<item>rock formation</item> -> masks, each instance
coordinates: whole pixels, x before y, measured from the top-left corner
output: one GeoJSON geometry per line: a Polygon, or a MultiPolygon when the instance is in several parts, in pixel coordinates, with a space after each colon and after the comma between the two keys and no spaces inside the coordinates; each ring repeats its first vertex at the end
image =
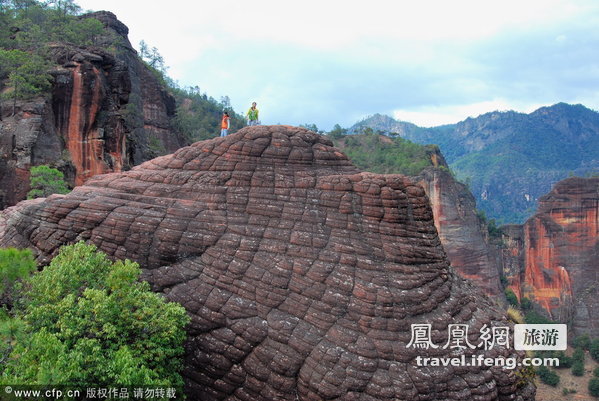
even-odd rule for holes
{"type": "MultiPolygon", "coordinates": [[[[434,217],[435,226],[452,267],[463,277],[470,279],[492,297],[503,303],[504,299],[503,290],[500,279],[501,265],[498,249],[490,244],[486,222],[478,214],[474,198],[467,186],[457,181],[451,173],[444,157],[436,145],[417,145],[401,138],[369,134],[356,134],[339,137],[332,136],[333,143],[352,158],[352,162],[365,171],[376,173],[399,173],[413,176],[414,181],[424,189],[430,201],[434,217]]],[[[376,117],[384,120],[384,116],[377,115],[369,119],[370,122],[376,117]]]]}
{"type": "Polygon", "coordinates": [[[56,66],[51,72],[54,78],[51,96],[24,103],[18,102],[15,116],[11,107],[6,106],[1,109],[2,119],[0,123],[0,209],[24,199],[29,188],[29,170],[31,166],[47,164],[62,170],[71,185],[80,185],[92,175],[126,169],[157,156],[155,146],[165,153],[172,152],[186,144],[185,140],[171,130],[171,119],[175,113],[175,100],[158,80],[138,58],[127,37],[128,29],[110,12],[96,12],[81,18],[95,18],[103,22],[106,28],[106,44],[116,42],[120,50],[114,55],[99,47],[80,48],[65,44],[56,43],[49,49],[56,66]]]}
{"type": "Polygon", "coordinates": [[[509,226],[504,229],[504,238],[507,246],[504,252],[504,270],[512,288],[518,297],[526,297],[532,300],[552,319],[565,323],[571,323],[577,334],[586,332],[599,337],[599,282],[597,276],[599,268],[599,178],[582,178],[574,177],[558,182],[550,193],[540,199],[538,212],[522,226],[509,226]]]}
{"type": "Polygon", "coordinates": [[[534,387],[516,372],[498,367],[417,367],[415,357],[474,355],[523,357],[508,347],[496,346],[488,350],[446,348],[449,324],[468,324],[468,341],[477,345],[482,326],[510,326],[506,318],[479,289],[456,275],[448,263],[433,224],[433,215],[423,189],[404,176],[361,173],[326,139],[307,130],[283,126],[246,127],[234,135],[201,142],[147,162],[127,172],[107,174],[94,177],[68,195],[54,195],[45,200],[25,201],[0,213],[0,246],[31,247],[44,263],[64,244],[87,239],[114,258],[129,258],[139,262],[153,289],[184,305],[192,318],[186,349],[185,375],[189,399],[266,400],[534,400],[534,387]],[[410,348],[412,324],[431,324],[431,340],[438,348],[410,348]]]}
{"type": "Polygon", "coordinates": [[[499,300],[503,299],[503,291],[500,279],[501,264],[499,261],[497,249],[489,244],[487,228],[476,213],[476,201],[466,186],[453,178],[443,160],[442,168],[426,168],[416,179],[417,183],[423,187],[430,201],[434,216],[434,222],[444,249],[451,264],[461,276],[470,279],[483,289],[489,296],[495,297],[499,300]]]}

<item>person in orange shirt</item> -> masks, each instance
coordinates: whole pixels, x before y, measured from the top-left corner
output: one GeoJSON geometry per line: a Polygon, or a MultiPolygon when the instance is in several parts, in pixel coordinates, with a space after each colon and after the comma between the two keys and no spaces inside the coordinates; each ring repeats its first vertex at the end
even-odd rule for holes
{"type": "Polygon", "coordinates": [[[223,114],[221,122],[221,132],[220,136],[223,137],[225,137],[227,135],[229,127],[230,127],[230,118],[228,112],[225,111],[223,114]]]}

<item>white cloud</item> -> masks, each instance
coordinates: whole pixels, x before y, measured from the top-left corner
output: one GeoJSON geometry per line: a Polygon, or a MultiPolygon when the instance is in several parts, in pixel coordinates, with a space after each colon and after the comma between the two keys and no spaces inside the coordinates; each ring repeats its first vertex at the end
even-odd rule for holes
{"type": "Polygon", "coordinates": [[[572,102],[581,99],[595,102],[586,106],[598,108],[599,101],[593,93],[599,93],[599,63],[595,55],[599,39],[596,28],[599,23],[599,3],[595,0],[507,0],[501,2],[481,0],[372,0],[365,2],[330,0],[306,0],[295,2],[267,0],[216,2],[172,0],[157,7],[141,0],[76,0],[86,9],[108,9],[130,28],[130,38],[135,47],[142,38],[151,46],[156,46],[164,57],[171,76],[183,85],[198,85],[214,98],[229,95],[236,110],[243,112],[253,99],[259,102],[266,123],[315,123],[326,130],[336,123],[347,126],[355,122],[355,117],[382,112],[423,125],[454,123],[461,119],[497,109],[513,108],[522,111],[561,101],[572,102]]]}
{"type": "Polygon", "coordinates": [[[492,100],[468,104],[442,105],[431,105],[414,109],[396,110],[393,113],[393,117],[398,120],[411,122],[422,127],[431,127],[448,124],[453,124],[470,117],[476,117],[482,114],[493,111],[502,111],[515,110],[520,112],[529,113],[544,105],[542,104],[521,104],[510,102],[504,99],[496,99],[492,100]]]}

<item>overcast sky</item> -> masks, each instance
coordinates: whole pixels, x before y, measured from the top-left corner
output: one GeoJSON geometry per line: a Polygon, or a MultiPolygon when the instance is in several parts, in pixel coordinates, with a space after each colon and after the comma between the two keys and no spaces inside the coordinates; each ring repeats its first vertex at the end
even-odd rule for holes
{"type": "Polygon", "coordinates": [[[423,126],[433,126],[455,122],[490,111],[510,109],[525,112],[558,102],[579,103],[599,110],[599,1],[595,0],[450,0],[370,0],[366,1],[314,0],[191,1],[173,0],[156,3],[134,0],[77,0],[84,10],[110,10],[129,27],[131,43],[138,49],[140,40],[158,48],[169,68],[168,74],[183,86],[196,86],[216,99],[228,95],[235,110],[244,114],[252,101],[257,101],[263,124],[292,124],[315,123],[319,128],[328,130],[336,123],[347,127],[367,116],[379,112],[423,126]]]}

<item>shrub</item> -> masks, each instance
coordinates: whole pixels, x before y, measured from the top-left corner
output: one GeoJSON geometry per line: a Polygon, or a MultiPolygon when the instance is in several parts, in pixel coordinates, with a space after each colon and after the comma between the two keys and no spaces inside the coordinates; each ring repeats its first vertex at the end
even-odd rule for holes
{"type": "Polygon", "coordinates": [[[540,366],[537,370],[537,374],[542,382],[551,386],[556,387],[559,383],[560,379],[558,375],[552,370],[544,366],[540,366]]]}
{"type": "Polygon", "coordinates": [[[589,381],[588,388],[590,394],[595,397],[599,397],[599,378],[595,377],[589,381]]]}
{"type": "Polygon", "coordinates": [[[597,339],[592,340],[589,350],[591,356],[594,360],[599,362],[599,338],[595,338],[597,339]]]}
{"type": "Polygon", "coordinates": [[[81,243],[63,247],[47,268],[33,276],[24,295],[24,308],[21,316],[27,335],[18,340],[5,366],[2,378],[3,382],[34,385],[49,383],[56,384],[108,386],[120,385],[127,386],[150,385],[182,386],[181,369],[182,344],[185,338],[184,328],[189,319],[183,307],[175,303],[165,301],[161,295],[151,292],[148,283],[138,281],[140,270],[137,264],[127,260],[112,262],[94,246],[81,243]]]}
{"type": "Polygon", "coordinates": [[[585,355],[584,350],[580,348],[576,348],[573,353],[572,356],[573,361],[575,362],[577,361],[584,362],[585,358],[585,355]]]}
{"type": "Polygon", "coordinates": [[[575,376],[583,376],[585,372],[584,368],[584,364],[583,362],[579,360],[575,360],[573,364],[572,365],[572,374],[575,376]]]}
{"type": "Polygon", "coordinates": [[[508,307],[507,312],[506,312],[509,319],[515,323],[520,324],[524,323],[524,318],[520,310],[511,305],[509,306],[508,307]]]}
{"type": "Polygon", "coordinates": [[[527,310],[525,311],[532,309],[532,301],[528,298],[527,297],[523,297],[520,302],[522,310],[527,310]]]}
{"type": "Polygon", "coordinates": [[[579,348],[586,350],[590,350],[591,340],[588,334],[584,334],[575,338],[572,343],[573,347],[578,348],[579,348]]]}
{"type": "Polygon", "coordinates": [[[519,302],[517,297],[512,289],[508,288],[504,291],[508,303],[513,306],[519,306],[519,302]]]}
{"type": "Polygon", "coordinates": [[[558,368],[571,368],[574,361],[572,357],[566,355],[563,351],[559,351],[553,356],[559,358],[559,364],[558,368]]]}
{"type": "Polygon", "coordinates": [[[0,249],[0,303],[10,307],[14,297],[14,283],[27,277],[36,269],[36,264],[32,253],[29,249],[19,250],[12,247],[7,249],[0,249]]]}

